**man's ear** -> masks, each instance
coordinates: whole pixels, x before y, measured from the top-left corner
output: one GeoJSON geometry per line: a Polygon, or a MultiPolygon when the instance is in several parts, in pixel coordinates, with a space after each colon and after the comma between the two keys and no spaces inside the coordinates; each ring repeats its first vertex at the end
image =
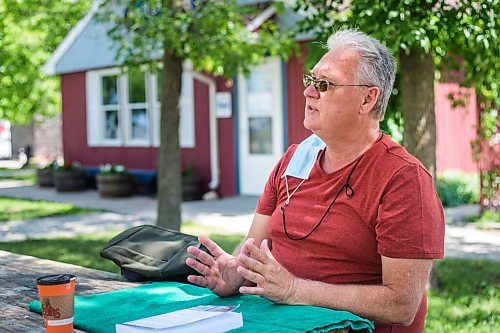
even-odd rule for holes
{"type": "Polygon", "coordinates": [[[366,114],[370,113],[373,109],[380,96],[380,88],[378,87],[372,86],[374,87],[369,87],[365,89],[363,101],[360,108],[360,114],[366,114]]]}

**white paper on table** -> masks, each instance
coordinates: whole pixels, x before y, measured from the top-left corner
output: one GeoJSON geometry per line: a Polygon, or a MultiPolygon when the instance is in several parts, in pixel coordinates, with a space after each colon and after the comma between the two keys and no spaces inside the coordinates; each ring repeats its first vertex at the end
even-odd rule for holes
{"type": "MultiPolygon", "coordinates": [[[[218,320],[214,317],[221,316],[221,325],[225,321],[230,321],[232,329],[235,324],[235,318],[225,318],[228,316],[222,316],[222,315],[235,309],[239,306],[215,306],[207,305],[205,306],[199,306],[150,317],[144,318],[137,320],[116,325],[117,331],[130,331],[126,329],[127,325],[132,330],[134,326],[139,332],[142,327],[145,330],[151,330],[166,331],[177,328],[181,326],[188,326],[191,324],[205,320],[208,328],[215,324],[215,326],[220,326],[212,320],[206,320],[210,318],[218,320]]],[[[233,314],[239,316],[236,321],[241,321],[242,326],[242,319],[241,314],[237,313],[233,314]]],[[[219,329],[216,331],[224,331],[219,329]]]]}

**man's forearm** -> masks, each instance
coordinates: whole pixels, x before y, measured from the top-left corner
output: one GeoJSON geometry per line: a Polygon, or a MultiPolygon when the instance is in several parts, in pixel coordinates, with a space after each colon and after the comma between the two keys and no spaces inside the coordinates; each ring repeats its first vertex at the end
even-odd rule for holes
{"type": "MultiPolygon", "coordinates": [[[[347,285],[331,284],[315,281],[300,279],[296,279],[296,284],[294,293],[290,301],[293,304],[310,305],[328,308],[332,309],[349,311],[358,315],[377,322],[382,323],[401,325],[407,326],[413,321],[415,314],[415,299],[411,300],[414,295],[400,295],[389,286],[379,285],[347,285]]],[[[420,303],[422,295],[418,299],[418,304],[420,303]]]]}

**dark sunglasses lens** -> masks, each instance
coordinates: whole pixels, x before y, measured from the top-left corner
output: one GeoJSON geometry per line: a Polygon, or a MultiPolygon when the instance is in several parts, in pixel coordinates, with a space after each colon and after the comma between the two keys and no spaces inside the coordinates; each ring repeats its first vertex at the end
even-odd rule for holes
{"type": "Polygon", "coordinates": [[[318,92],[325,92],[328,88],[328,83],[325,81],[323,80],[319,80],[315,82],[315,87],[318,92]]]}
{"type": "Polygon", "coordinates": [[[306,88],[313,84],[314,88],[319,92],[325,92],[328,88],[328,82],[324,80],[319,80],[314,78],[314,77],[307,75],[303,75],[303,83],[306,88]]]}
{"type": "Polygon", "coordinates": [[[310,86],[312,82],[311,77],[306,75],[304,75],[303,78],[303,83],[306,88],[310,86]]]}

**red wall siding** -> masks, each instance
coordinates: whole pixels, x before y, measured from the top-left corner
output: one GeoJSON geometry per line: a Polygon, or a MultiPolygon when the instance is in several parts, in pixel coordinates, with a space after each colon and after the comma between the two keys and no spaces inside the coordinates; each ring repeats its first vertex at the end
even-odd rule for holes
{"type": "Polygon", "coordinates": [[[474,89],[468,88],[460,88],[458,84],[454,83],[438,83],[435,89],[435,102],[436,124],[437,141],[436,154],[437,159],[436,164],[437,173],[447,170],[459,170],[467,172],[479,172],[477,163],[472,158],[471,142],[476,138],[476,129],[478,119],[475,94],[474,89]],[[456,94],[459,90],[469,95],[466,99],[465,107],[460,107],[453,108],[452,103],[448,97],[449,94],[456,94]]]}
{"type": "MultiPolygon", "coordinates": [[[[235,149],[234,126],[234,116],[230,118],[224,118],[218,119],[218,132],[219,154],[220,176],[220,185],[218,191],[219,195],[223,197],[236,195],[236,162],[235,149]]],[[[227,82],[227,85],[225,79],[219,78],[217,80],[217,91],[232,91],[232,82],[227,82]]],[[[233,113],[237,110],[233,109],[233,113]]]]}
{"type": "Polygon", "coordinates": [[[209,120],[209,90],[207,85],[196,80],[195,80],[194,86],[195,104],[195,148],[185,148],[181,150],[181,154],[184,165],[189,165],[194,167],[196,173],[201,177],[203,193],[208,192],[208,183],[211,178],[210,169],[210,143],[209,120]]]}
{"type": "Polygon", "coordinates": [[[87,147],[87,140],[86,107],[85,82],[85,72],[62,75],[61,79],[61,83],[63,118],[63,146],[64,158],[69,161],[78,161],[85,166],[96,166],[107,163],[120,164],[124,165],[129,168],[138,169],[152,169],[157,167],[158,152],[157,148],[147,147],[87,147]]]}
{"type": "MultiPolygon", "coordinates": [[[[85,72],[62,75],[61,80],[63,119],[63,144],[64,158],[69,161],[78,161],[85,166],[96,166],[106,163],[122,164],[129,168],[138,169],[155,169],[158,165],[158,148],[152,147],[87,147],[85,80],[85,72]]],[[[195,148],[181,150],[183,164],[191,164],[201,177],[205,191],[210,177],[210,147],[209,138],[208,87],[195,80],[195,93],[197,97],[195,101],[195,125],[197,129],[195,139],[195,148]]]]}
{"type": "Polygon", "coordinates": [[[298,143],[310,135],[310,131],[304,128],[303,123],[304,117],[305,99],[303,94],[304,88],[302,81],[302,76],[306,71],[304,63],[304,60],[306,56],[306,48],[302,47],[302,59],[298,59],[294,54],[286,65],[286,76],[287,80],[286,85],[287,89],[286,93],[287,107],[287,113],[288,117],[287,124],[287,146],[294,143],[298,143]]]}

